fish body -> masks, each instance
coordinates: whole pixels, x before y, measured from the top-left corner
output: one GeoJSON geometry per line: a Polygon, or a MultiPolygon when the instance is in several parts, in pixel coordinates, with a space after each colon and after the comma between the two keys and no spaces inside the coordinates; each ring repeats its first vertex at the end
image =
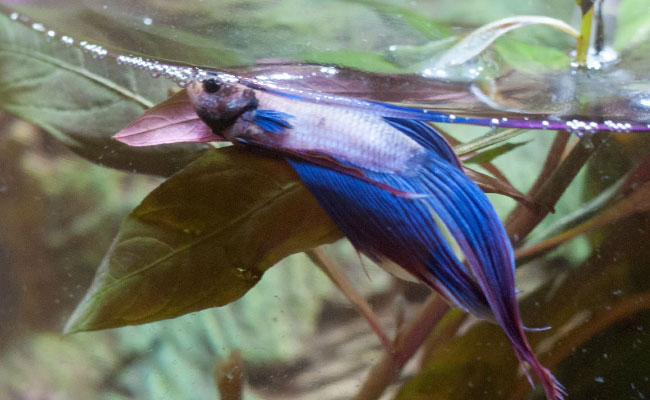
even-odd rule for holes
{"type": "MultiPolygon", "coordinates": [[[[413,161],[426,152],[425,148],[399,130],[386,123],[380,114],[374,110],[366,111],[337,104],[323,104],[307,101],[297,101],[293,98],[270,92],[251,89],[241,84],[235,84],[239,86],[229,96],[237,97],[247,93],[253,93],[257,101],[257,110],[245,110],[228,128],[217,127],[220,135],[235,143],[242,142],[285,151],[333,158],[341,162],[379,172],[406,173],[413,161]],[[255,114],[260,110],[281,110],[286,116],[289,127],[271,135],[255,122],[255,114]]],[[[198,90],[190,88],[190,97],[196,103],[200,102],[199,97],[204,94],[198,90]]]]}
{"type": "Polygon", "coordinates": [[[188,93],[198,115],[219,135],[235,143],[262,147],[282,154],[332,219],[356,248],[381,263],[385,260],[398,265],[434,289],[451,302],[481,318],[492,320],[500,325],[511,342],[515,353],[532,384],[527,367],[531,368],[541,382],[549,400],[563,399],[564,390],[550,372],[539,363],[526,338],[515,295],[513,250],[505,231],[492,206],[484,194],[463,172],[461,163],[443,137],[429,125],[411,116],[416,115],[411,109],[371,102],[320,101],[317,95],[303,98],[236,82],[225,82],[209,79],[188,85],[188,93]],[[456,256],[436,223],[436,217],[442,221],[465,255],[466,266],[456,256]]]}

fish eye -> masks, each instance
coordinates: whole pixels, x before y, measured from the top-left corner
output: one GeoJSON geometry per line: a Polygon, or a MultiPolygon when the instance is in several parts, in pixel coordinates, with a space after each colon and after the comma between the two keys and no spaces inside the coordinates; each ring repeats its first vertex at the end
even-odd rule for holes
{"type": "Polygon", "coordinates": [[[222,84],[219,80],[215,79],[208,79],[204,81],[203,82],[203,86],[204,90],[208,93],[215,93],[219,91],[222,86],[222,84]]]}

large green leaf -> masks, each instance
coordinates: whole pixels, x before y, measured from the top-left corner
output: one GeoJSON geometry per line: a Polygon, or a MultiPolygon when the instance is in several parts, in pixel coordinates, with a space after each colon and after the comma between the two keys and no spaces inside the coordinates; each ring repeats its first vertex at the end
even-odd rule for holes
{"type": "Polygon", "coordinates": [[[0,107],[42,127],[75,152],[96,163],[127,170],[166,175],[173,173],[200,155],[200,150],[207,146],[199,144],[188,144],[137,148],[129,147],[114,140],[110,137],[148,108],[165,99],[173,83],[165,80],[157,79],[137,70],[120,66],[112,59],[98,60],[74,47],[67,47],[59,40],[47,40],[45,35],[0,15],[0,107]]]}
{"type": "Polygon", "coordinates": [[[207,154],[172,177],[151,193],[125,220],[118,235],[101,265],[90,289],[67,324],[67,331],[93,330],[149,322],[174,317],[198,310],[227,304],[239,298],[257,283],[266,270],[285,257],[340,238],[341,234],[287,164],[283,160],[267,157],[234,147],[228,147],[207,154]]]}

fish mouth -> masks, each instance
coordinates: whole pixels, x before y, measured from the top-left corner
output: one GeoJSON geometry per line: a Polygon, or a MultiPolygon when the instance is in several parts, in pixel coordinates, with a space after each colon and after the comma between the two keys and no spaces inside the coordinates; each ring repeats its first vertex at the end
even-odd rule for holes
{"type": "Polygon", "coordinates": [[[194,80],[190,82],[189,82],[186,87],[187,92],[190,97],[191,100],[194,100],[202,91],[202,82],[198,80],[194,80]]]}

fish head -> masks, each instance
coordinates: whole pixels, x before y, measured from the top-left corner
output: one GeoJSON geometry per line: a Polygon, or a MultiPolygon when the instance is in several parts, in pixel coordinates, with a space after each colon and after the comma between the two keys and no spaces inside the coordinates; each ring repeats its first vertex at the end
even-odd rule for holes
{"type": "Polygon", "coordinates": [[[209,77],[211,78],[191,82],[187,87],[188,96],[198,116],[219,135],[226,129],[233,125],[237,118],[246,112],[257,108],[258,102],[254,90],[240,83],[234,82],[227,82],[216,77],[209,77]]]}

